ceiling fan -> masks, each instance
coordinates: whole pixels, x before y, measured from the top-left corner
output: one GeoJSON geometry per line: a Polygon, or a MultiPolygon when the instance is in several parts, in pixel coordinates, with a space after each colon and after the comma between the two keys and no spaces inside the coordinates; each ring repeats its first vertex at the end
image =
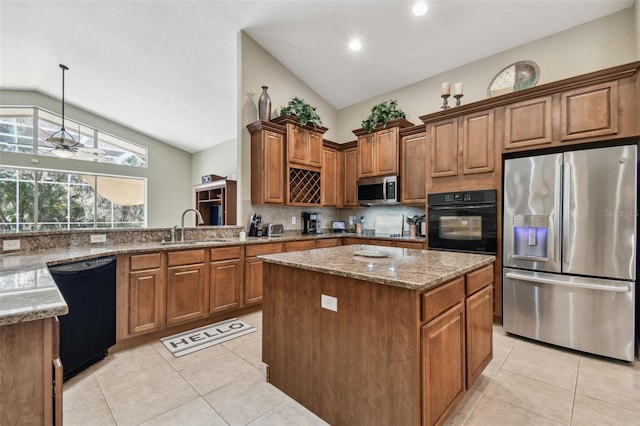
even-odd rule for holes
{"type": "Polygon", "coordinates": [[[55,155],[62,158],[69,158],[73,156],[77,156],[86,159],[97,159],[105,153],[102,149],[96,148],[85,147],[80,141],[76,141],[74,137],[65,128],[65,103],[64,99],[65,91],[65,71],[70,70],[65,64],[58,64],[62,71],[62,114],[61,129],[53,133],[50,133],[43,129],[38,129],[48,136],[43,140],[48,142],[52,148],[51,152],[55,155]]]}

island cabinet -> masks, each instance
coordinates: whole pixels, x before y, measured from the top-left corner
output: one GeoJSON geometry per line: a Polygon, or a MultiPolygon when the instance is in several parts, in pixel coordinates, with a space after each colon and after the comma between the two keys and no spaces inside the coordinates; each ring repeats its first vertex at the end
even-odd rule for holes
{"type": "Polygon", "coordinates": [[[126,336],[131,336],[159,330],[166,325],[166,314],[165,275],[160,252],[127,256],[119,256],[117,260],[118,270],[128,272],[127,277],[123,277],[129,287],[122,292],[127,299],[125,305],[119,303],[119,307],[129,306],[123,313],[127,315],[124,321],[120,321],[126,325],[126,330],[120,333],[126,336]]]}
{"type": "Polygon", "coordinates": [[[493,356],[493,342],[492,338],[493,320],[493,286],[494,278],[493,267],[490,265],[466,275],[465,292],[466,298],[465,302],[466,306],[466,376],[467,390],[473,385],[493,356]]]}
{"type": "Polygon", "coordinates": [[[215,313],[222,312],[239,308],[242,302],[241,295],[244,273],[244,248],[240,246],[229,247],[210,249],[209,282],[209,313],[215,313]]]}
{"type": "Polygon", "coordinates": [[[285,194],[286,154],[285,139],[286,127],[274,123],[263,121],[258,121],[247,126],[251,134],[251,202],[258,205],[269,204],[285,204],[286,198],[285,194]]]}
{"type": "Polygon", "coordinates": [[[359,206],[357,198],[357,147],[351,147],[343,150],[344,164],[344,206],[359,206]]]}
{"type": "Polygon", "coordinates": [[[361,129],[354,130],[353,132],[358,137],[357,144],[357,179],[361,178],[390,175],[397,175],[399,171],[399,129],[401,128],[413,126],[413,124],[403,119],[396,119],[388,122],[386,126],[371,132],[361,129]]]}
{"type": "Polygon", "coordinates": [[[403,273],[397,269],[394,275],[388,274],[389,264],[384,260],[371,265],[372,271],[362,274],[357,259],[350,263],[340,259],[353,255],[353,247],[336,247],[320,254],[264,256],[263,361],[267,366],[267,380],[332,425],[435,425],[444,423],[467,391],[467,377],[477,378],[486,364],[486,346],[491,344],[491,333],[485,333],[487,312],[492,312],[482,297],[487,285],[466,296],[492,275],[491,257],[473,257],[472,266],[463,266],[466,259],[456,254],[427,252],[406,254],[401,249],[389,248],[392,256],[403,257],[402,265],[417,271],[454,264],[458,265],[442,275],[453,279],[424,288],[410,284],[411,278],[404,284],[385,282],[386,278],[401,280],[403,273]],[[322,260],[332,260],[332,266],[324,265],[322,260]],[[473,362],[468,362],[467,353],[472,353],[473,362]],[[467,281],[475,284],[467,290],[467,281]],[[484,279],[472,277],[479,273],[484,279]],[[468,371],[470,364],[475,371],[468,371]],[[475,349],[469,352],[469,344],[475,349]]]}
{"type": "Polygon", "coordinates": [[[244,277],[244,294],[243,301],[246,306],[261,303],[263,294],[263,261],[258,259],[257,256],[265,254],[275,253],[279,253],[284,250],[283,243],[278,242],[276,243],[265,243],[245,246],[244,277]]]}
{"type": "Polygon", "coordinates": [[[400,169],[401,183],[400,181],[401,199],[402,204],[420,204],[424,205],[426,201],[427,141],[427,137],[424,125],[406,128],[399,131],[401,140],[400,147],[401,154],[400,169]]]}
{"type": "Polygon", "coordinates": [[[209,286],[205,285],[206,281],[205,250],[190,250],[171,252],[167,253],[167,325],[173,325],[201,318],[209,313],[209,286]]]}
{"type": "Polygon", "coordinates": [[[57,318],[51,317],[38,320],[0,326],[0,423],[4,425],[39,425],[50,426],[63,424],[63,379],[62,366],[59,356],[59,324],[57,318]]]}

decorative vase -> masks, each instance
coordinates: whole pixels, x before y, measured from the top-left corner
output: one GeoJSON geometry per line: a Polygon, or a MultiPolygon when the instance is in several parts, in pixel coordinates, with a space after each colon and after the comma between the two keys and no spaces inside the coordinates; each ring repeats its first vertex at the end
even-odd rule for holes
{"type": "Polygon", "coordinates": [[[259,98],[258,107],[259,120],[266,121],[270,121],[271,117],[271,100],[267,92],[268,86],[262,86],[263,91],[259,98]]]}

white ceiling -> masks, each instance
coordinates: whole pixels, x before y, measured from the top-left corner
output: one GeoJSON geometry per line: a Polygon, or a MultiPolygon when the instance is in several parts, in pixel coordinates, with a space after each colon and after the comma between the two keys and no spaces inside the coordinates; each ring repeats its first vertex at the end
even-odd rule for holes
{"type": "Polygon", "coordinates": [[[332,105],[339,109],[410,84],[447,70],[632,6],[634,0],[428,0],[429,12],[419,19],[411,14],[412,1],[339,1],[309,0],[285,1],[138,1],[134,0],[54,1],[0,1],[0,88],[36,90],[57,98],[61,96],[60,62],[71,68],[66,75],[66,101],[190,152],[195,152],[237,137],[237,33],[243,30],[332,105]],[[351,37],[360,37],[363,47],[359,53],[350,52],[346,45],[351,37]]]}

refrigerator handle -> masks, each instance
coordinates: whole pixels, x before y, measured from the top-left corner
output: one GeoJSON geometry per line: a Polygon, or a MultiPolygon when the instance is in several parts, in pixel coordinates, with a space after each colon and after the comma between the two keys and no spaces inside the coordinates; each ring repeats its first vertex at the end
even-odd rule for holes
{"type": "MultiPolygon", "coordinates": [[[[560,215],[562,199],[562,195],[560,190],[563,177],[562,168],[562,156],[556,161],[555,186],[554,215],[554,223],[556,228],[560,222],[560,215]]],[[[553,262],[558,265],[561,246],[560,241],[559,235],[554,239],[553,256],[553,262]]]]}
{"type": "Polygon", "coordinates": [[[563,271],[565,264],[569,264],[571,260],[570,245],[569,240],[571,236],[571,213],[570,209],[571,205],[571,181],[572,177],[571,172],[571,163],[567,162],[564,163],[563,178],[563,190],[562,233],[563,263],[563,271]]]}
{"type": "Polygon", "coordinates": [[[546,278],[532,276],[519,274],[512,272],[508,272],[504,275],[508,278],[521,281],[543,284],[549,284],[559,286],[574,288],[582,288],[592,290],[626,293],[630,291],[629,285],[619,286],[611,286],[578,282],[564,281],[546,278]]]}

